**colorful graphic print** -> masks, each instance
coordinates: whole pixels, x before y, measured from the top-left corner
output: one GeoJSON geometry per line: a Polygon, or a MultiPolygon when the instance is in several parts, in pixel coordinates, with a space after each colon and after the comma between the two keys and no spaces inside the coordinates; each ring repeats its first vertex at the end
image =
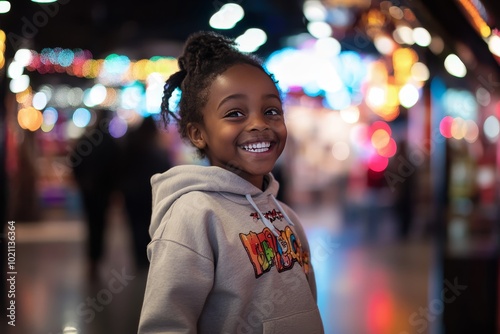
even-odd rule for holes
{"type": "MultiPolygon", "coordinates": [[[[273,265],[279,273],[290,269],[297,263],[301,266],[307,276],[309,272],[309,254],[303,250],[301,242],[290,227],[286,226],[284,230],[280,232],[281,243],[269,228],[265,227],[262,232],[256,233],[251,231],[247,234],[240,233],[240,238],[252,264],[257,278],[270,271],[273,265]]],[[[272,222],[278,219],[283,221],[283,216],[281,212],[274,210],[263,215],[272,222]]],[[[255,219],[259,219],[258,214],[254,213],[250,215],[255,219]]]]}

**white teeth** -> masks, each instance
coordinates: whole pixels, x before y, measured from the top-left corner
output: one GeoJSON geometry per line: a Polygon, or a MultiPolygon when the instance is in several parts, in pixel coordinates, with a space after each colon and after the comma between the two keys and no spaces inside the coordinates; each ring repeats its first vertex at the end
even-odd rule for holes
{"type": "Polygon", "coordinates": [[[262,152],[268,151],[271,144],[270,142],[261,142],[257,143],[254,143],[242,146],[242,148],[246,150],[246,151],[255,152],[259,153],[262,152]]]}

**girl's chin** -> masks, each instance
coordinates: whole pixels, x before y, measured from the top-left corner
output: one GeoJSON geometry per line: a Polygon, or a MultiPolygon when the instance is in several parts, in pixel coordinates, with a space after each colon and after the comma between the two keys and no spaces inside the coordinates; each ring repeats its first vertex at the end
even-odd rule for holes
{"type": "Polygon", "coordinates": [[[262,177],[270,173],[273,169],[273,167],[272,167],[266,166],[268,167],[260,166],[258,166],[263,168],[245,168],[245,166],[244,165],[240,165],[228,163],[224,168],[246,179],[250,179],[262,177]]]}

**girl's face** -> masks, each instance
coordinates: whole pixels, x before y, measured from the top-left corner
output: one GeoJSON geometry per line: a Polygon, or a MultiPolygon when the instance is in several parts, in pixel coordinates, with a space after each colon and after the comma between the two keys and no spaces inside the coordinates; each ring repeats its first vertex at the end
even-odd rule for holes
{"type": "Polygon", "coordinates": [[[203,110],[203,124],[189,124],[188,129],[189,137],[195,146],[204,150],[211,164],[233,171],[257,187],[262,189],[263,183],[263,176],[272,170],[285,145],[287,134],[281,102],[278,91],[269,76],[260,69],[251,65],[239,64],[231,67],[216,78],[209,88],[209,98],[203,110]]]}

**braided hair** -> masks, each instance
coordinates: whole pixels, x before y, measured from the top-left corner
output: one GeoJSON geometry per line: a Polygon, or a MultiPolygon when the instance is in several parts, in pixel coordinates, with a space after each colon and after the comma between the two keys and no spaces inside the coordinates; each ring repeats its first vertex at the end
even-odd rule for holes
{"type": "MultiPolygon", "coordinates": [[[[264,70],[262,60],[254,55],[241,52],[236,47],[235,41],[217,33],[208,31],[201,31],[190,35],[186,41],[182,55],[178,59],[179,71],[171,75],[167,80],[164,87],[164,92],[161,107],[161,113],[165,128],[171,123],[172,119],[176,121],[181,138],[188,139],[187,128],[188,123],[203,123],[203,118],[202,110],[208,100],[209,88],[214,79],[231,67],[238,64],[248,64],[263,70],[276,85],[276,82],[272,76],[264,70]],[[181,97],[178,106],[178,111],[169,109],[169,99],[177,88],[181,91],[181,97]]],[[[205,157],[203,150],[197,149],[200,157],[205,157]]]]}

